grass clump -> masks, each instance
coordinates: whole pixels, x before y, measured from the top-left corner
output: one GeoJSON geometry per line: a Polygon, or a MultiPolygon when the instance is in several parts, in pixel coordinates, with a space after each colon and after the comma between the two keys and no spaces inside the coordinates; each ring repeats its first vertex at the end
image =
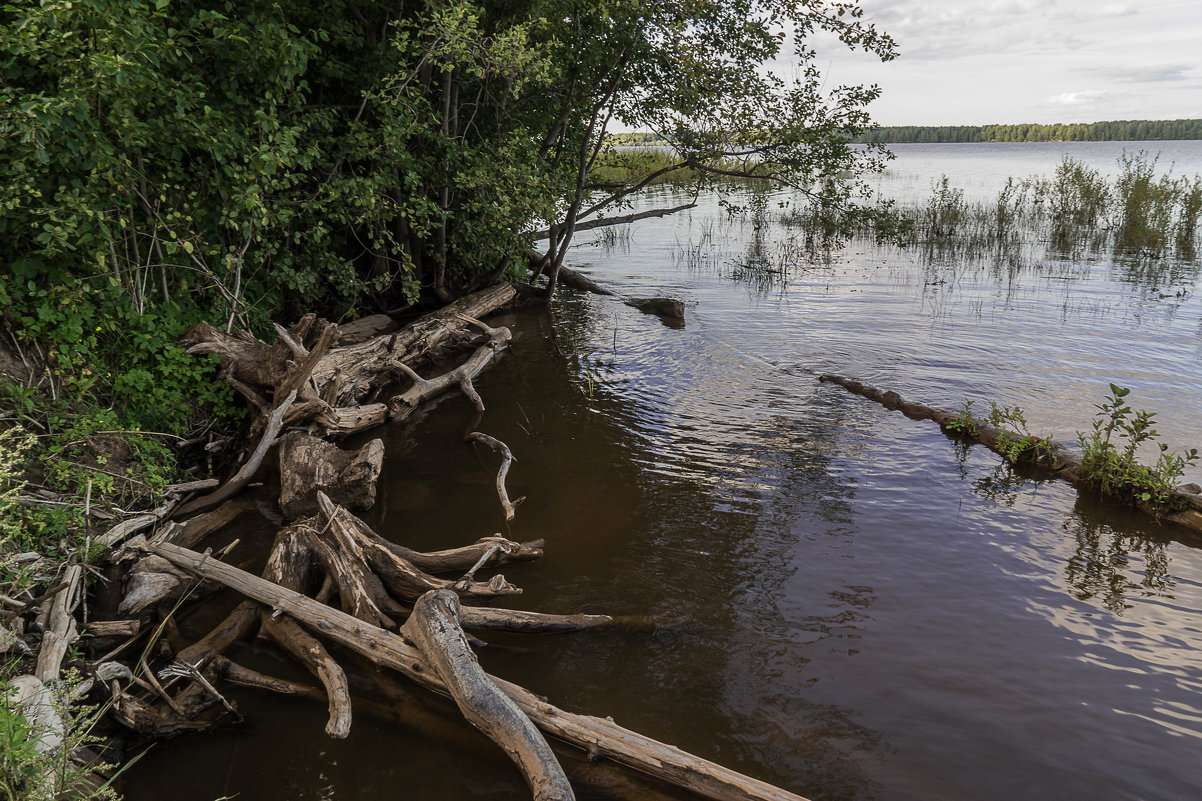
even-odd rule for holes
{"type": "Polygon", "coordinates": [[[1082,454],[1081,470],[1084,477],[1098,484],[1103,492],[1169,509],[1177,507],[1176,485],[1186,469],[1200,459],[1198,449],[1193,448],[1179,454],[1169,452],[1168,444],[1158,441],[1159,434],[1154,428],[1155,413],[1134,408],[1126,401],[1131,389],[1110,383],[1110,396],[1096,406],[1099,410],[1090,433],[1079,433],[1082,454]],[[1154,445],[1159,453],[1155,463],[1147,466],[1137,460],[1137,451],[1144,445],[1154,445]]]}
{"type": "Polygon", "coordinates": [[[77,673],[69,671],[44,703],[30,707],[19,703],[19,691],[12,681],[12,670],[10,665],[0,671],[0,797],[8,801],[59,801],[66,798],[75,801],[119,801],[120,797],[112,785],[124,767],[105,782],[98,779],[99,772],[111,771],[116,766],[106,763],[81,764],[72,757],[78,750],[101,745],[93,730],[104,711],[99,707],[70,704],[72,695],[83,684],[77,673]]]}

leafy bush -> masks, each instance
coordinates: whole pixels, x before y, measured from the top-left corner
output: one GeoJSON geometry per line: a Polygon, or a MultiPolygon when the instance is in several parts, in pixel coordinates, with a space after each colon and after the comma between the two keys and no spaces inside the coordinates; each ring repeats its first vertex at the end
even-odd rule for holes
{"type": "Polygon", "coordinates": [[[1172,508],[1176,506],[1175,486],[1187,467],[1197,462],[1200,452],[1195,448],[1180,454],[1170,453],[1168,445],[1157,441],[1159,433],[1153,428],[1155,413],[1136,409],[1125,400],[1131,389],[1111,383],[1109,397],[1096,407],[1099,411],[1089,434],[1081,433],[1079,439],[1083,453],[1082,472],[1087,479],[1097,482],[1103,491],[1133,500],[1147,502],[1159,507],[1172,508]],[[1155,445],[1159,451],[1157,461],[1149,466],[1137,461],[1137,452],[1144,443],[1155,445]]]}

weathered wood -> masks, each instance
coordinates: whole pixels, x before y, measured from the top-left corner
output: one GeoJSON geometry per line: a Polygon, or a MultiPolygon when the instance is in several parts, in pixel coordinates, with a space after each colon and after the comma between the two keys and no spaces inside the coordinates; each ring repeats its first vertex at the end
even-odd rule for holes
{"type": "MultiPolygon", "coordinates": [[[[599,758],[609,758],[717,801],[803,801],[801,797],[623,728],[609,720],[570,713],[549,704],[520,686],[490,677],[543,732],[562,739],[599,758]]],[[[296,618],[311,630],[367,657],[377,664],[391,668],[427,687],[446,693],[445,685],[434,675],[420,653],[395,634],[368,625],[351,616],[202,554],[165,543],[152,546],[152,551],[189,570],[220,583],[296,618]]]]}
{"type": "Polygon", "coordinates": [[[163,601],[178,598],[184,589],[192,580],[191,576],[163,559],[152,555],[140,559],[129,572],[126,582],[126,592],[117,609],[120,615],[135,616],[163,601]]]}
{"type": "Polygon", "coordinates": [[[275,444],[283,424],[283,419],[296,397],[296,391],[292,390],[270,415],[259,443],[252,455],[239,471],[216,491],[178,507],[172,517],[181,518],[213,507],[232,497],[249,483],[261,465],[269,449],[275,444]]]}
{"type": "Polygon", "coordinates": [[[248,636],[255,630],[259,623],[262,605],[253,600],[247,599],[240,602],[222,621],[199,640],[175,654],[177,661],[186,662],[195,667],[203,667],[215,654],[221,654],[235,642],[248,636]]]}
{"type": "Polygon", "coordinates": [[[381,581],[368,565],[364,555],[353,541],[346,545],[338,535],[342,533],[339,526],[328,525],[319,529],[315,527],[306,531],[314,555],[324,568],[328,578],[332,579],[337,589],[343,611],[369,623],[383,628],[394,629],[398,625],[389,612],[401,611],[388,594],[381,581]]]}
{"type": "Polygon", "coordinates": [[[322,493],[317,493],[320,512],[332,529],[337,531],[341,543],[353,543],[353,549],[396,598],[412,602],[429,590],[446,588],[453,589],[465,600],[475,600],[522,593],[521,589],[511,584],[499,573],[486,582],[469,582],[464,584],[434,577],[420,570],[376,538],[366,537],[361,533],[368,527],[348,511],[334,504],[322,493]]]}
{"type": "Polygon", "coordinates": [[[390,416],[395,419],[403,418],[420,405],[456,387],[460,388],[480,412],[484,411],[483,402],[473,384],[473,379],[508,346],[513,336],[507,327],[493,328],[473,318],[463,317],[465,321],[480,328],[488,337],[487,342],[476,349],[468,359],[452,370],[432,379],[423,378],[401,361],[396,366],[412,380],[412,386],[403,393],[393,397],[389,404],[390,416]]]}
{"type": "Polygon", "coordinates": [[[104,548],[113,546],[142,529],[150,527],[171,515],[178,506],[178,501],[170,501],[149,512],[140,514],[116,524],[102,535],[96,538],[97,544],[104,548]]]}
{"type": "Polygon", "coordinates": [[[484,444],[502,456],[502,463],[498,471],[496,481],[496,487],[499,499],[506,516],[506,521],[512,521],[515,516],[515,507],[525,499],[523,497],[511,503],[506,486],[506,478],[512,463],[516,460],[508,446],[496,438],[478,431],[473,431],[467,435],[467,440],[484,444]]]}
{"type": "Polygon", "coordinates": [[[338,345],[343,346],[360,343],[384,333],[389,333],[397,327],[396,323],[393,318],[385,314],[375,314],[360,318],[351,322],[340,324],[338,345]]]}
{"type": "Polygon", "coordinates": [[[500,746],[519,767],[536,801],[573,801],[574,793],[552,750],[529,718],[488,677],[479,664],[458,622],[459,599],[450,590],[434,590],[418,599],[413,614],[402,629],[402,635],[416,646],[447,688],[466,719],[500,746]]]}
{"type": "Polygon", "coordinates": [[[84,631],[89,635],[96,638],[121,636],[128,637],[135,635],[141,630],[141,623],[138,619],[128,620],[92,621],[85,624],[84,631]]]}
{"type": "Polygon", "coordinates": [[[322,491],[337,503],[351,509],[367,510],[375,504],[377,483],[383,467],[384,445],[381,439],[373,439],[356,451],[347,451],[323,440],[295,430],[281,437],[279,451],[280,479],[280,509],[286,517],[293,518],[317,512],[316,492],[322,491]]]}
{"type": "MultiPolygon", "coordinates": [[[[262,613],[261,633],[275,642],[314,675],[325,688],[329,703],[329,716],[325,730],[329,736],[343,740],[349,735],[352,719],[352,711],[348,683],[344,672],[319,641],[298,625],[295,620],[279,615],[275,609],[262,613]]],[[[307,527],[301,523],[283,530],[278,534],[264,572],[266,579],[291,592],[304,592],[311,584],[311,556],[315,541],[307,536],[307,527]]]]}
{"type": "Polygon", "coordinates": [[[632,631],[654,631],[680,628],[689,624],[689,619],[657,616],[615,616],[600,614],[553,614],[486,607],[464,606],[460,609],[459,618],[464,629],[479,631],[501,631],[532,634],[551,634],[575,632],[584,630],[617,628],[632,631]]]}
{"type": "Polygon", "coordinates": [[[325,729],[328,735],[337,739],[345,739],[349,734],[352,721],[352,708],[348,683],[344,672],[321,643],[293,620],[287,617],[273,618],[265,613],[261,631],[319,679],[325,689],[329,702],[329,716],[325,729]]]}
{"type": "Polygon", "coordinates": [[[223,528],[254,506],[245,502],[228,501],[213,509],[181,522],[174,522],[156,536],[180,546],[193,549],[211,534],[223,528]]]}
{"type": "Polygon", "coordinates": [[[78,565],[72,565],[67,570],[64,580],[67,585],[65,590],[55,595],[50,610],[47,629],[43,636],[35,676],[43,683],[57,679],[68,647],[78,638],[76,621],[72,613],[77,602],[83,573],[82,568],[78,565]]]}
{"type": "Polygon", "coordinates": [[[540,539],[522,543],[515,542],[497,534],[482,538],[472,545],[432,552],[418,552],[388,540],[376,533],[361,520],[351,515],[350,520],[359,530],[361,534],[379,546],[388,550],[421,571],[433,574],[461,572],[471,567],[486,553],[492,554],[485,566],[494,566],[516,561],[531,561],[543,557],[544,540],[540,539]]]}
{"type": "Polygon", "coordinates": [[[389,418],[389,409],[385,403],[371,403],[360,405],[335,407],[319,415],[316,421],[323,429],[327,435],[345,436],[374,428],[387,422],[389,418]]]}

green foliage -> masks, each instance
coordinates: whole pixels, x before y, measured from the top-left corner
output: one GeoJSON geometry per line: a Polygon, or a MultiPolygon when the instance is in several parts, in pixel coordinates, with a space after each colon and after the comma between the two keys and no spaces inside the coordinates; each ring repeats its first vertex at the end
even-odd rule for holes
{"type": "Polygon", "coordinates": [[[1110,121],[1085,124],[1027,124],[972,126],[920,126],[878,127],[860,137],[858,141],[885,143],[923,143],[1016,142],[1116,141],[1177,140],[1202,139],[1202,120],[1166,120],[1156,121],[1137,120],[1133,121],[1110,121]]]}
{"type": "Polygon", "coordinates": [[[35,440],[33,436],[19,426],[0,431],[0,555],[8,551],[7,542],[20,534],[20,507],[16,504],[22,483],[22,469],[35,440]]]}
{"type": "Polygon", "coordinates": [[[1099,409],[1090,434],[1080,433],[1079,439],[1083,452],[1081,470],[1086,478],[1097,483],[1104,492],[1136,501],[1143,501],[1162,508],[1176,508],[1175,487],[1187,467],[1197,462],[1199,455],[1198,449],[1191,449],[1182,454],[1170,453],[1167,444],[1157,441],[1159,434],[1153,429],[1155,413],[1137,409],[1129,405],[1126,399],[1131,389],[1110,383],[1110,396],[1095,407],[1099,409]],[[1157,461],[1150,466],[1138,462],[1137,451],[1144,445],[1154,445],[1159,451],[1157,461]]]}
{"type": "Polygon", "coordinates": [[[52,750],[38,744],[46,732],[26,719],[17,703],[9,681],[13,673],[10,665],[0,670],[0,796],[7,801],[55,801],[68,798],[84,801],[118,801],[119,797],[109,781],[97,786],[90,781],[94,770],[111,770],[114,766],[107,764],[85,766],[77,763],[70,757],[77,749],[96,745],[97,741],[92,732],[101,712],[95,707],[69,705],[70,692],[80,684],[79,675],[69,672],[54,694],[54,711],[67,722],[60,747],[52,750]]]}
{"type": "Polygon", "coordinates": [[[974,436],[977,432],[978,426],[978,422],[972,413],[972,407],[975,402],[967,398],[960,408],[956,412],[951,421],[946,425],[946,429],[955,433],[968,436],[974,436]]]}
{"type": "Polygon", "coordinates": [[[997,431],[997,436],[995,450],[1012,465],[1020,461],[1040,461],[1052,455],[1052,441],[1035,435],[1030,432],[1025,416],[1020,407],[1001,406],[992,402],[990,410],[984,421],[997,431]]]}

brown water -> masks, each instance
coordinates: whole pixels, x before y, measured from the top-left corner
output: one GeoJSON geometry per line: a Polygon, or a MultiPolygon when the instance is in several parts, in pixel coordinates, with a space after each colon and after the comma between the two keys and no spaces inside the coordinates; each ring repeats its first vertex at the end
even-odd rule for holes
{"type": "MultiPolygon", "coordinates": [[[[815,379],[814,372],[837,371],[936,405],[958,406],[965,397],[1022,405],[1035,432],[1068,439],[1087,426],[1110,381],[1133,387],[1132,402],[1158,410],[1164,439],[1175,446],[1202,446],[1202,314],[1198,266],[1049,262],[1033,267],[920,263],[899,254],[852,247],[831,263],[796,267],[786,281],[734,282],[728,276],[755,236],[746,222],[726,225],[715,208],[637,228],[629,239],[579,248],[573,263],[631,296],[670,295],[687,301],[688,325],[677,331],[612,299],[565,293],[551,317],[531,312],[503,319],[519,333],[512,351],[477,383],[489,408],[480,429],[509,443],[516,456],[509,491],[528,498],[506,528],[492,487],[496,457],[459,441],[470,410],[462,398],[448,398],[410,425],[386,429],[388,453],[380,503],[367,519],[383,533],[416,548],[445,547],[500,530],[517,539],[547,538],[546,558],[503,571],[526,591],[513,605],[543,611],[690,614],[697,622],[686,631],[488,638],[484,666],[573,710],[614,717],[619,723],[816,799],[1193,799],[1202,783],[1202,551],[1190,533],[1079,495],[1069,486],[1015,475],[986,450],[960,448],[930,423],[913,421],[815,379]],[[705,260],[680,255],[708,231],[705,260]]],[[[323,707],[243,694],[248,722],[230,731],[167,742],[135,769],[127,799],[397,799],[526,798],[516,771],[359,716],[347,742],[325,739],[323,707]]],[[[236,657],[282,675],[291,669],[267,649],[245,646],[236,657]]],[[[261,519],[252,526],[264,540],[275,527],[261,519]]]]}

